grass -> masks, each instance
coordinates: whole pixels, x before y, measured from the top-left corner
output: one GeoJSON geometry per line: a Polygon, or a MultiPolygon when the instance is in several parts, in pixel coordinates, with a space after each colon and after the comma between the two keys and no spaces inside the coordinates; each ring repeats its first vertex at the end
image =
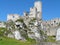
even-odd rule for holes
{"type": "Polygon", "coordinates": [[[27,41],[23,41],[17,40],[10,38],[4,37],[0,37],[0,45],[30,45],[35,44],[35,42],[27,41]]]}

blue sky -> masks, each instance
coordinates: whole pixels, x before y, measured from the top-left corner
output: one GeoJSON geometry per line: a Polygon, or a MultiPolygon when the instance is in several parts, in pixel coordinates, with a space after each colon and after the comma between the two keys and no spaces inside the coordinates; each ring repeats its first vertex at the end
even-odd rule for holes
{"type": "MultiPolygon", "coordinates": [[[[29,12],[30,7],[33,7],[35,1],[38,1],[36,0],[0,0],[0,21],[6,21],[7,18],[7,14],[16,14],[23,15],[24,10],[25,11],[28,11],[29,12]]],[[[49,20],[55,18],[60,18],[60,0],[42,0],[42,19],[45,20],[49,20]]]]}

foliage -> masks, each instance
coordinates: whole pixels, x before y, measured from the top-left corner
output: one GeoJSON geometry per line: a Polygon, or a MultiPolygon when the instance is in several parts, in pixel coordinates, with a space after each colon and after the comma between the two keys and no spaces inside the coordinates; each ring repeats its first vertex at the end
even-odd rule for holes
{"type": "Polygon", "coordinates": [[[56,37],[52,36],[48,36],[48,41],[51,42],[55,42],[55,39],[54,38],[56,37]]]}
{"type": "Polygon", "coordinates": [[[60,26],[60,22],[59,25],[57,26],[60,26]]]}
{"type": "Polygon", "coordinates": [[[4,32],[8,30],[5,28],[0,28],[0,36],[4,36],[4,32]]]}
{"type": "Polygon", "coordinates": [[[48,38],[44,41],[49,42],[55,42],[57,40],[53,39],[56,37],[54,36],[48,36],[48,38]]]}
{"type": "Polygon", "coordinates": [[[27,26],[24,22],[23,24],[24,28],[27,28],[27,26]]]}
{"type": "Polygon", "coordinates": [[[23,19],[18,19],[15,21],[24,22],[23,19]]]}
{"type": "Polygon", "coordinates": [[[33,25],[35,24],[30,22],[30,23],[28,24],[33,25]]]}
{"type": "Polygon", "coordinates": [[[44,35],[44,33],[41,29],[40,31],[40,34],[43,35],[44,35]]]}

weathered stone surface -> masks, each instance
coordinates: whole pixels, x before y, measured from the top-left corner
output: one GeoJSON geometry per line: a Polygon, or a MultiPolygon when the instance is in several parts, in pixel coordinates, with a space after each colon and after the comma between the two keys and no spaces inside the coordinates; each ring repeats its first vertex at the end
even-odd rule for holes
{"type": "Polygon", "coordinates": [[[60,39],[60,27],[57,31],[56,37],[56,41],[59,41],[60,39]]]}
{"type": "Polygon", "coordinates": [[[17,30],[13,32],[13,33],[15,37],[15,39],[19,40],[22,39],[20,32],[17,30]]]}

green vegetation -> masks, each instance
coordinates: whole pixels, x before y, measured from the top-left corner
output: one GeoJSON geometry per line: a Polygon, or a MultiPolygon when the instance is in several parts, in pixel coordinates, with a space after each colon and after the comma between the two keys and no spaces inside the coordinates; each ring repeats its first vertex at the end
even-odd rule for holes
{"type": "Polygon", "coordinates": [[[17,40],[10,38],[4,37],[0,37],[0,44],[3,45],[31,45],[35,44],[35,41],[34,41],[30,39],[27,40],[29,41],[25,41],[17,40]]]}
{"type": "Polygon", "coordinates": [[[15,21],[24,22],[23,19],[19,19],[15,21]]]}
{"type": "Polygon", "coordinates": [[[6,28],[0,28],[0,30],[6,30],[6,28]]]}
{"type": "Polygon", "coordinates": [[[35,24],[31,22],[28,24],[33,25],[35,24]]]}
{"type": "Polygon", "coordinates": [[[60,26],[60,23],[57,25],[60,26]]]}
{"type": "Polygon", "coordinates": [[[36,40],[34,39],[28,38],[26,39],[32,43],[36,43],[36,40]]]}
{"type": "Polygon", "coordinates": [[[0,36],[4,36],[4,32],[8,29],[4,28],[0,28],[0,36]]]}
{"type": "Polygon", "coordinates": [[[53,36],[48,36],[48,38],[44,41],[51,42],[55,42],[55,37],[53,36]]]}
{"type": "Polygon", "coordinates": [[[48,36],[41,30],[40,29],[40,33],[42,36],[46,36],[45,37],[44,41],[47,42],[55,42],[55,36],[48,36]]]}
{"type": "Polygon", "coordinates": [[[40,34],[43,35],[44,35],[44,33],[41,29],[40,31],[40,34]]]}
{"type": "Polygon", "coordinates": [[[55,42],[54,36],[48,36],[48,41],[51,42],[55,42]]]}

